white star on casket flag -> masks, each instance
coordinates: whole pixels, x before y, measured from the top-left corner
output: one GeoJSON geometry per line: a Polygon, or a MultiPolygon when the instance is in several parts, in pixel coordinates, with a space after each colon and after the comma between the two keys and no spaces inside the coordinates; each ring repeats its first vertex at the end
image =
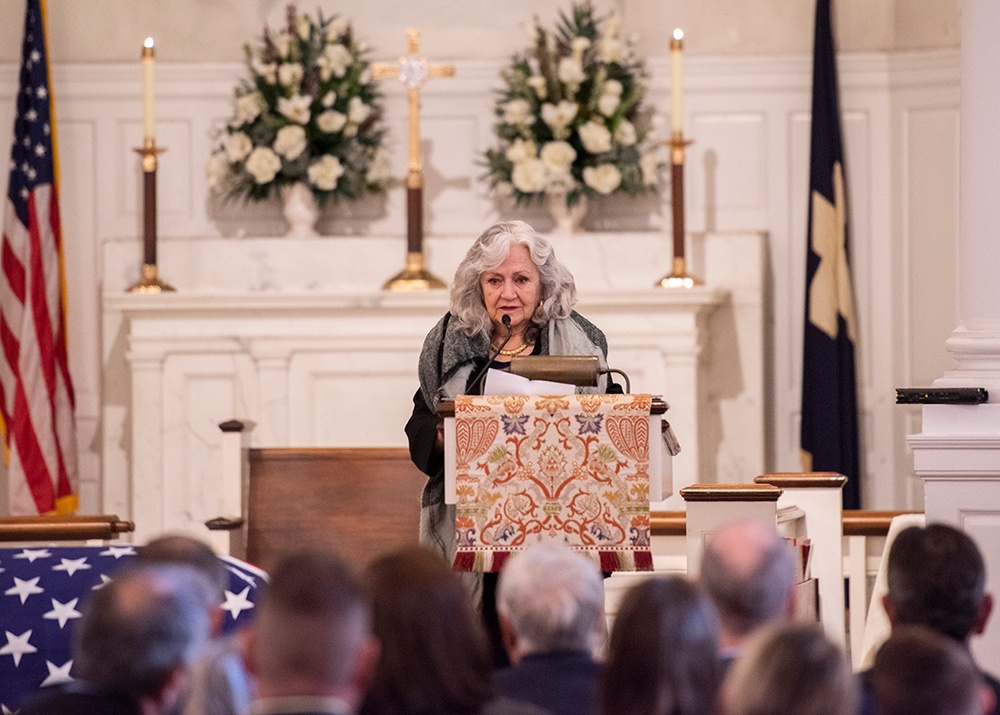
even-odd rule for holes
{"type": "Polygon", "coordinates": [[[21,553],[14,556],[13,558],[20,559],[27,559],[30,563],[34,563],[35,560],[39,558],[46,558],[51,557],[51,552],[47,549],[32,549],[24,548],[21,553]]]}
{"type": "Polygon", "coordinates": [[[46,663],[49,673],[47,677],[41,682],[40,687],[45,687],[73,681],[74,679],[69,673],[73,663],[72,659],[61,666],[57,666],[46,659],[46,663]]]}
{"type": "Polygon", "coordinates": [[[51,620],[58,620],[61,630],[69,620],[79,618],[83,615],[75,608],[80,598],[75,598],[66,603],[61,603],[55,599],[52,599],[53,610],[43,614],[43,618],[51,620]]]}
{"type": "Polygon", "coordinates": [[[133,546],[112,546],[98,554],[104,556],[113,556],[116,560],[125,556],[129,556],[137,554],[133,546]]]}
{"type": "Polygon", "coordinates": [[[11,631],[6,631],[7,644],[0,648],[0,655],[8,655],[12,656],[15,666],[19,666],[22,655],[29,654],[37,652],[37,648],[30,644],[29,641],[33,630],[29,630],[16,637],[11,631]]]}
{"type": "Polygon", "coordinates": [[[69,576],[73,576],[76,571],[81,570],[87,570],[91,569],[91,566],[87,564],[87,557],[82,557],[78,559],[71,559],[61,558],[61,564],[53,567],[53,571],[66,571],[69,576]]]}
{"type": "Polygon", "coordinates": [[[222,610],[229,611],[233,619],[237,619],[242,611],[254,608],[254,604],[249,601],[247,597],[250,590],[249,586],[238,594],[229,591],[225,591],[225,603],[221,605],[222,610]]]}
{"type": "Polygon", "coordinates": [[[101,573],[103,574],[99,574],[101,581],[97,584],[92,587],[91,590],[99,590],[108,583],[109,583],[113,580],[105,574],[101,573]]]}
{"type": "Polygon", "coordinates": [[[24,580],[14,577],[14,586],[5,591],[5,595],[18,595],[23,605],[28,597],[32,595],[44,593],[44,589],[37,587],[40,577],[38,577],[28,580],[24,580]]]}

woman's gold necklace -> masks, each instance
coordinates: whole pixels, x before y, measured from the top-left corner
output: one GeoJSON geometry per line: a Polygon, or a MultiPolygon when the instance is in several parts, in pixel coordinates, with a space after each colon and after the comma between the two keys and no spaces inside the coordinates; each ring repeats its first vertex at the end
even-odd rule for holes
{"type": "Polygon", "coordinates": [[[519,347],[512,349],[497,349],[496,346],[490,346],[501,355],[509,357],[517,356],[518,355],[534,345],[534,343],[523,343],[519,347]]]}

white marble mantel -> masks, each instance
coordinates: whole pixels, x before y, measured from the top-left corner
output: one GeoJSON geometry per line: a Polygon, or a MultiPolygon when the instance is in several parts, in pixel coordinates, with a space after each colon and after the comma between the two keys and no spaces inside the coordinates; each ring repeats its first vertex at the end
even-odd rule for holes
{"type": "MultiPolygon", "coordinates": [[[[150,295],[104,292],[105,419],[103,509],[135,520],[137,541],[170,528],[201,532],[203,522],[221,511],[219,423],[235,417],[254,421],[254,446],[404,446],[403,430],[417,383],[416,361],[424,335],[447,309],[447,291],[407,294],[359,288],[395,271],[343,248],[352,270],[345,281],[322,282],[323,273],[342,272],[344,258],[327,243],[317,256],[307,243],[274,239],[209,239],[164,245],[160,272],[180,289],[174,294],[150,295]]],[[[719,480],[750,481],[763,467],[762,387],[753,370],[761,371],[761,353],[733,361],[730,352],[760,346],[760,301],[738,299],[748,293],[747,285],[709,285],[687,290],[653,289],[649,280],[628,288],[615,285],[627,271],[612,264],[629,259],[618,236],[608,258],[587,269],[605,248],[592,236],[560,256],[578,276],[580,310],[607,333],[610,364],[629,373],[633,391],[660,394],[672,405],[668,417],[684,448],[674,462],[674,489],[696,481],[715,481],[726,468],[744,470],[719,480]],[[716,331],[727,359],[713,358],[710,346],[716,331]],[[738,395],[721,383],[739,387],[738,395]]],[[[124,253],[113,243],[105,251],[105,271],[129,279],[124,253]]],[[[731,253],[735,244],[753,255],[760,245],[759,236],[721,239],[731,253]]],[[[632,253],[629,271],[651,269],[632,253]]],[[[731,265],[745,272],[747,261],[736,260],[731,265]]],[[[665,506],[683,508],[676,498],[665,506]]],[[[453,265],[438,273],[450,277],[453,265]]]]}

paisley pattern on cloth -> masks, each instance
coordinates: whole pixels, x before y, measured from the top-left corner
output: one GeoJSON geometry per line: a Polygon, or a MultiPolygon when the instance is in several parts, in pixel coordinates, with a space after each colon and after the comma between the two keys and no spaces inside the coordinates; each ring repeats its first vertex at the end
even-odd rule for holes
{"type": "Polygon", "coordinates": [[[650,394],[551,395],[547,396],[457,396],[455,404],[457,506],[456,511],[457,550],[454,567],[460,571],[499,571],[507,556],[542,539],[562,541],[593,559],[603,571],[652,571],[648,473],[650,394]]]}

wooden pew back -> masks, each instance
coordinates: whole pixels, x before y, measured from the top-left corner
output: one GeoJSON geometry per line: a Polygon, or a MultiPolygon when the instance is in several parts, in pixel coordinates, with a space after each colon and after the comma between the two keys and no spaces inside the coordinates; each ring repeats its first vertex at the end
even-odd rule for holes
{"type": "Polygon", "coordinates": [[[249,450],[249,473],[247,539],[247,560],[267,570],[280,555],[294,549],[308,547],[334,549],[360,570],[381,553],[418,541],[420,493],[427,478],[411,463],[407,449],[391,448],[268,448],[249,450]]]}

